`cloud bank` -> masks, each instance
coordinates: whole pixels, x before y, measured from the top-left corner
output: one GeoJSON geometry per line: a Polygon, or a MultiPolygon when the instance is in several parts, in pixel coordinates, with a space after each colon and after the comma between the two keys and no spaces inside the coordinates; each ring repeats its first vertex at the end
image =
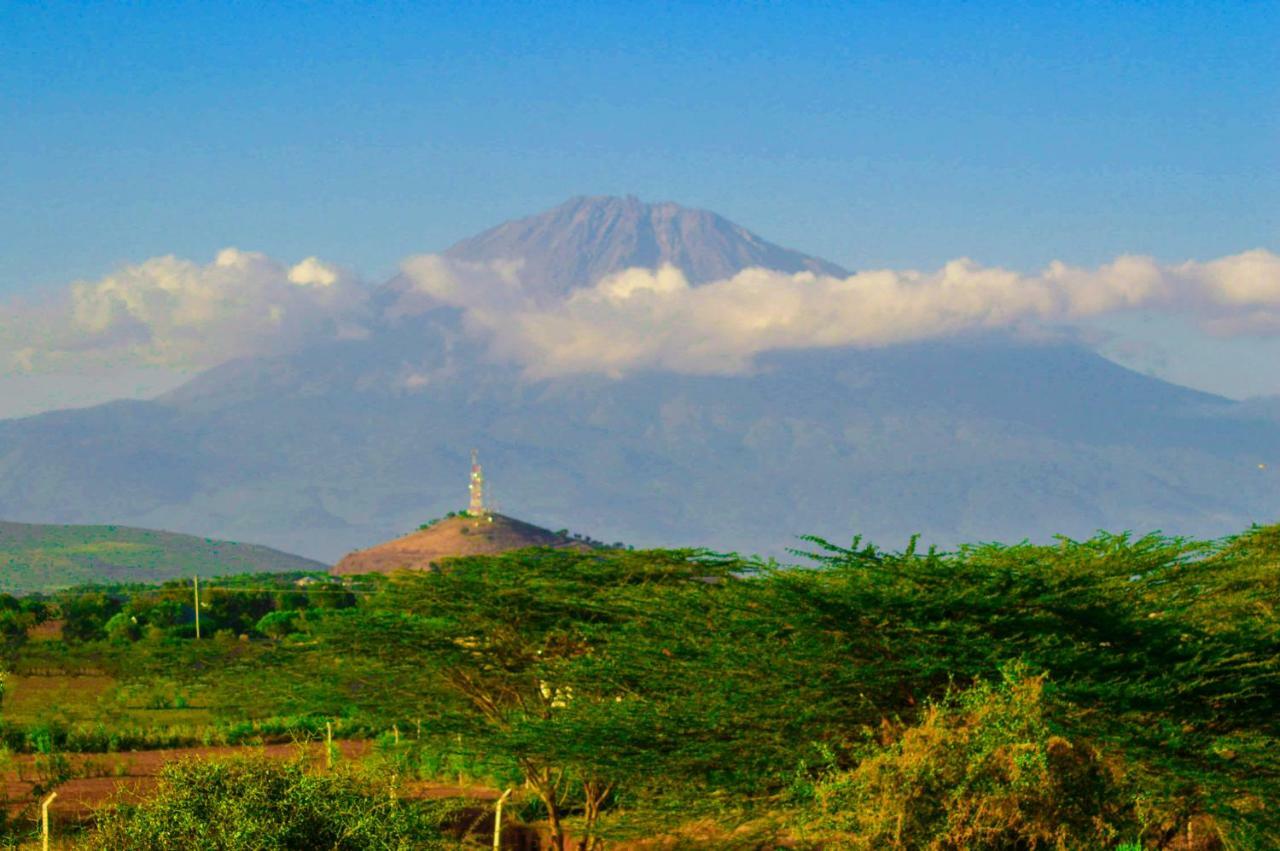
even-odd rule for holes
{"type": "Polygon", "coordinates": [[[227,248],[206,266],[167,255],[129,266],[99,280],[73,284],[63,298],[45,305],[0,307],[0,376],[145,367],[197,369],[238,357],[291,351],[316,340],[368,334],[377,321],[396,321],[446,305],[462,310],[467,331],[488,341],[493,356],[519,363],[531,379],[587,372],[615,376],[651,369],[707,374],[749,373],[756,355],[770,350],[849,346],[869,347],[998,331],[1040,335],[1123,312],[1150,311],[1192,318],[1210,335],[1280,337],[1280,256],[1258,249],[1210,261],[1163,265],[1148,257],[1126,256],[1094,269],[1055,263],[1032,275],[958,259],[935,271],[877,270],[840,277],[750,269],[728,278],[693,287],[677,268],[630,269],[608,277],[549,306],[532,298],[521,285],[520,263],[466,263],[428,254],[404,260],[400,276],[377,300],[380,316],[373,317],[373,291],[350,273],[313,257],[291,266],[258,253],[227,248]]]}
{"type": "Polygon", "coordinates": [[[750,269],[726,279],[692,287],[677,268],[631,269],[608,277],[548,309],[519,298],[518,269],[464,267],[436,257],[413,258],[403,265],[403,275],[411,282],[402,307],[411,294],[465,309],[470,327],[491,334],[494,354],[523,363],[530,378],[588,372],[619,376],[637,369],[663,369],[689,373],[730,374],[750,371],[754,356],[768,350],[847,346],[870,347],[993,331],[1038,332],[1120,312],[1146,310],[1193,316],[1208,333],[1223,336],[1280,335],[1280,256],[1259,249],[1210,261],[1163,265],[1148,257],[1126,256],[1092,270],[1054,262],[1037,275],[1027,275],[961,258],[934,272],[883,270],[862,272],[844,278],[750,269]]]}
{"type": "Polygon", "coordinates": [[[167,255],[121,269],[97,281],[74,283],[62,297],[46,304],[0,306],[0,375],[54,372],[87,368],[155,366],[196,370],[238,357],[288,351],[320,337],[356,332],[366,290],[350,273],[312,257],[290,267],[259,253],[226,248],[207,266],[167,255]]]}

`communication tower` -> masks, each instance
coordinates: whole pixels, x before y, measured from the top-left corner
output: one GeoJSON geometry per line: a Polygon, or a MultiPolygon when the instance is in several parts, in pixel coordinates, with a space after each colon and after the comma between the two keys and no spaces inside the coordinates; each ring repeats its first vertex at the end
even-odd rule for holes
{"type": "Polygon", "coordinates": [[[486,511],[484,504],[483,489],[483,473],[477,458],[477,451],[473,449],[471,455],[471,467],[469,488],[470,500],[468,512],[469,516],[478,517],[483,516],[486,511]]]}

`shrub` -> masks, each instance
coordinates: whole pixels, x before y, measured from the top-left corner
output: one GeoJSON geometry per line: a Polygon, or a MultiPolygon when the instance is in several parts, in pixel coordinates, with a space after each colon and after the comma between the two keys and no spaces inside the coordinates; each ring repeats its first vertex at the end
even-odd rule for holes
{"type": "Polygon", "coordinates": [[[1002,849],[1112,848],[1119,837],[1132,836],[1141,830],[1139,807],[1118,769],[1089,745],[1056,735],[1047,718],[1042,678],[1009,673],[1005,682],[995,686],[984,683],[926,706],[917,725],[882,729],[880,738],[862,749],[854,769],[827,772],[811,787],[817,816],[809,825],[849,848],[1002,849]]]}
{"type": "Polygon", "coordinates": [[[282,851],[318,849],[424,849],[449,847],[443,830],[457,808],[450,802],[397,801],[390,787],[378,785],[350,773],[323,775],[308,774],[301,763],[278,763],[259,757],[207,761],[185,760],[164,767],[154,797],[138,805],[120,801],[97,815],[97,827],[84,848],[144,851],[178,848],[207,849],[211,851],[282,851]]]}
{"type": "Polygon", "coordinates": [[[259,619],[255,627],[256,631],[270,638],[279,639],[297,631],[298,611],[290,609],[270,612],[259,619]]]}

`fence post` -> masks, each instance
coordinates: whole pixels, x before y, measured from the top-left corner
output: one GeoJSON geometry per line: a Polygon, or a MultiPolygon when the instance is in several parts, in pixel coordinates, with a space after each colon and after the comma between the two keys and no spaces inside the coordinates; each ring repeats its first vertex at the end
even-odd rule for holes
{"type": "Polygon", "coordinates": [[[332,769],[332,725],[331,721],[326,721],[326,728],[325,763],[327,769],[332,769]]]}
{"type": "Polygon", "coordinates": [[[57,797],[57,792],[53,791],[42,801],[41,808],[42,832],[42,847],[43,851],[48,851],[49,847],[49,822],[48,809],[53,800],[57,797]]]}
{"type": "Polygon", "coordinates": [[[508,797],[512,794],[513,789],[509,788],[502,793],[496,804],[493,843],[493,851],[500,851],[501,843],[502,815],[503,806],[508,797]]]}
{"type": "Polygon", "coordinates": [[[193,575],[194,606],[195,620],[195,631],[196,639],[199,640],[201,636],[199,611],[200,607],[198,575],[193,575]]]}

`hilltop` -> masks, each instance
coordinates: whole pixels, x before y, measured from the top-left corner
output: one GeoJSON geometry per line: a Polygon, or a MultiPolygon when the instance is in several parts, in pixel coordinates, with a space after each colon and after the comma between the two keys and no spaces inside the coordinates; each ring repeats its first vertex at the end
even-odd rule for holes
{"type": "Polygon", "coordinates": [[[437,521],[415,532],[373,547],[348,554],[332,569],[331,574],[340,575],[376,572],[387,573],[402,569],[428,570],[436,568],[440,560],[449,556],[492,555],[528,547],[588,550],[592,545],[561,532],[555,532],[500,514],[488,513],[479,517],[460,514],[437,521]]]}
{"type": "Polygon", "coordinates": [[[46,525],[0,522],[0,591],[11,593],[47,592],[74,585],[93,583],[157,583],[173,578],[197,575],[210,577],[230,574],[322,570],[325,566],[317,562],[271,548],[160,531],[119,526],[46,525]]]}

